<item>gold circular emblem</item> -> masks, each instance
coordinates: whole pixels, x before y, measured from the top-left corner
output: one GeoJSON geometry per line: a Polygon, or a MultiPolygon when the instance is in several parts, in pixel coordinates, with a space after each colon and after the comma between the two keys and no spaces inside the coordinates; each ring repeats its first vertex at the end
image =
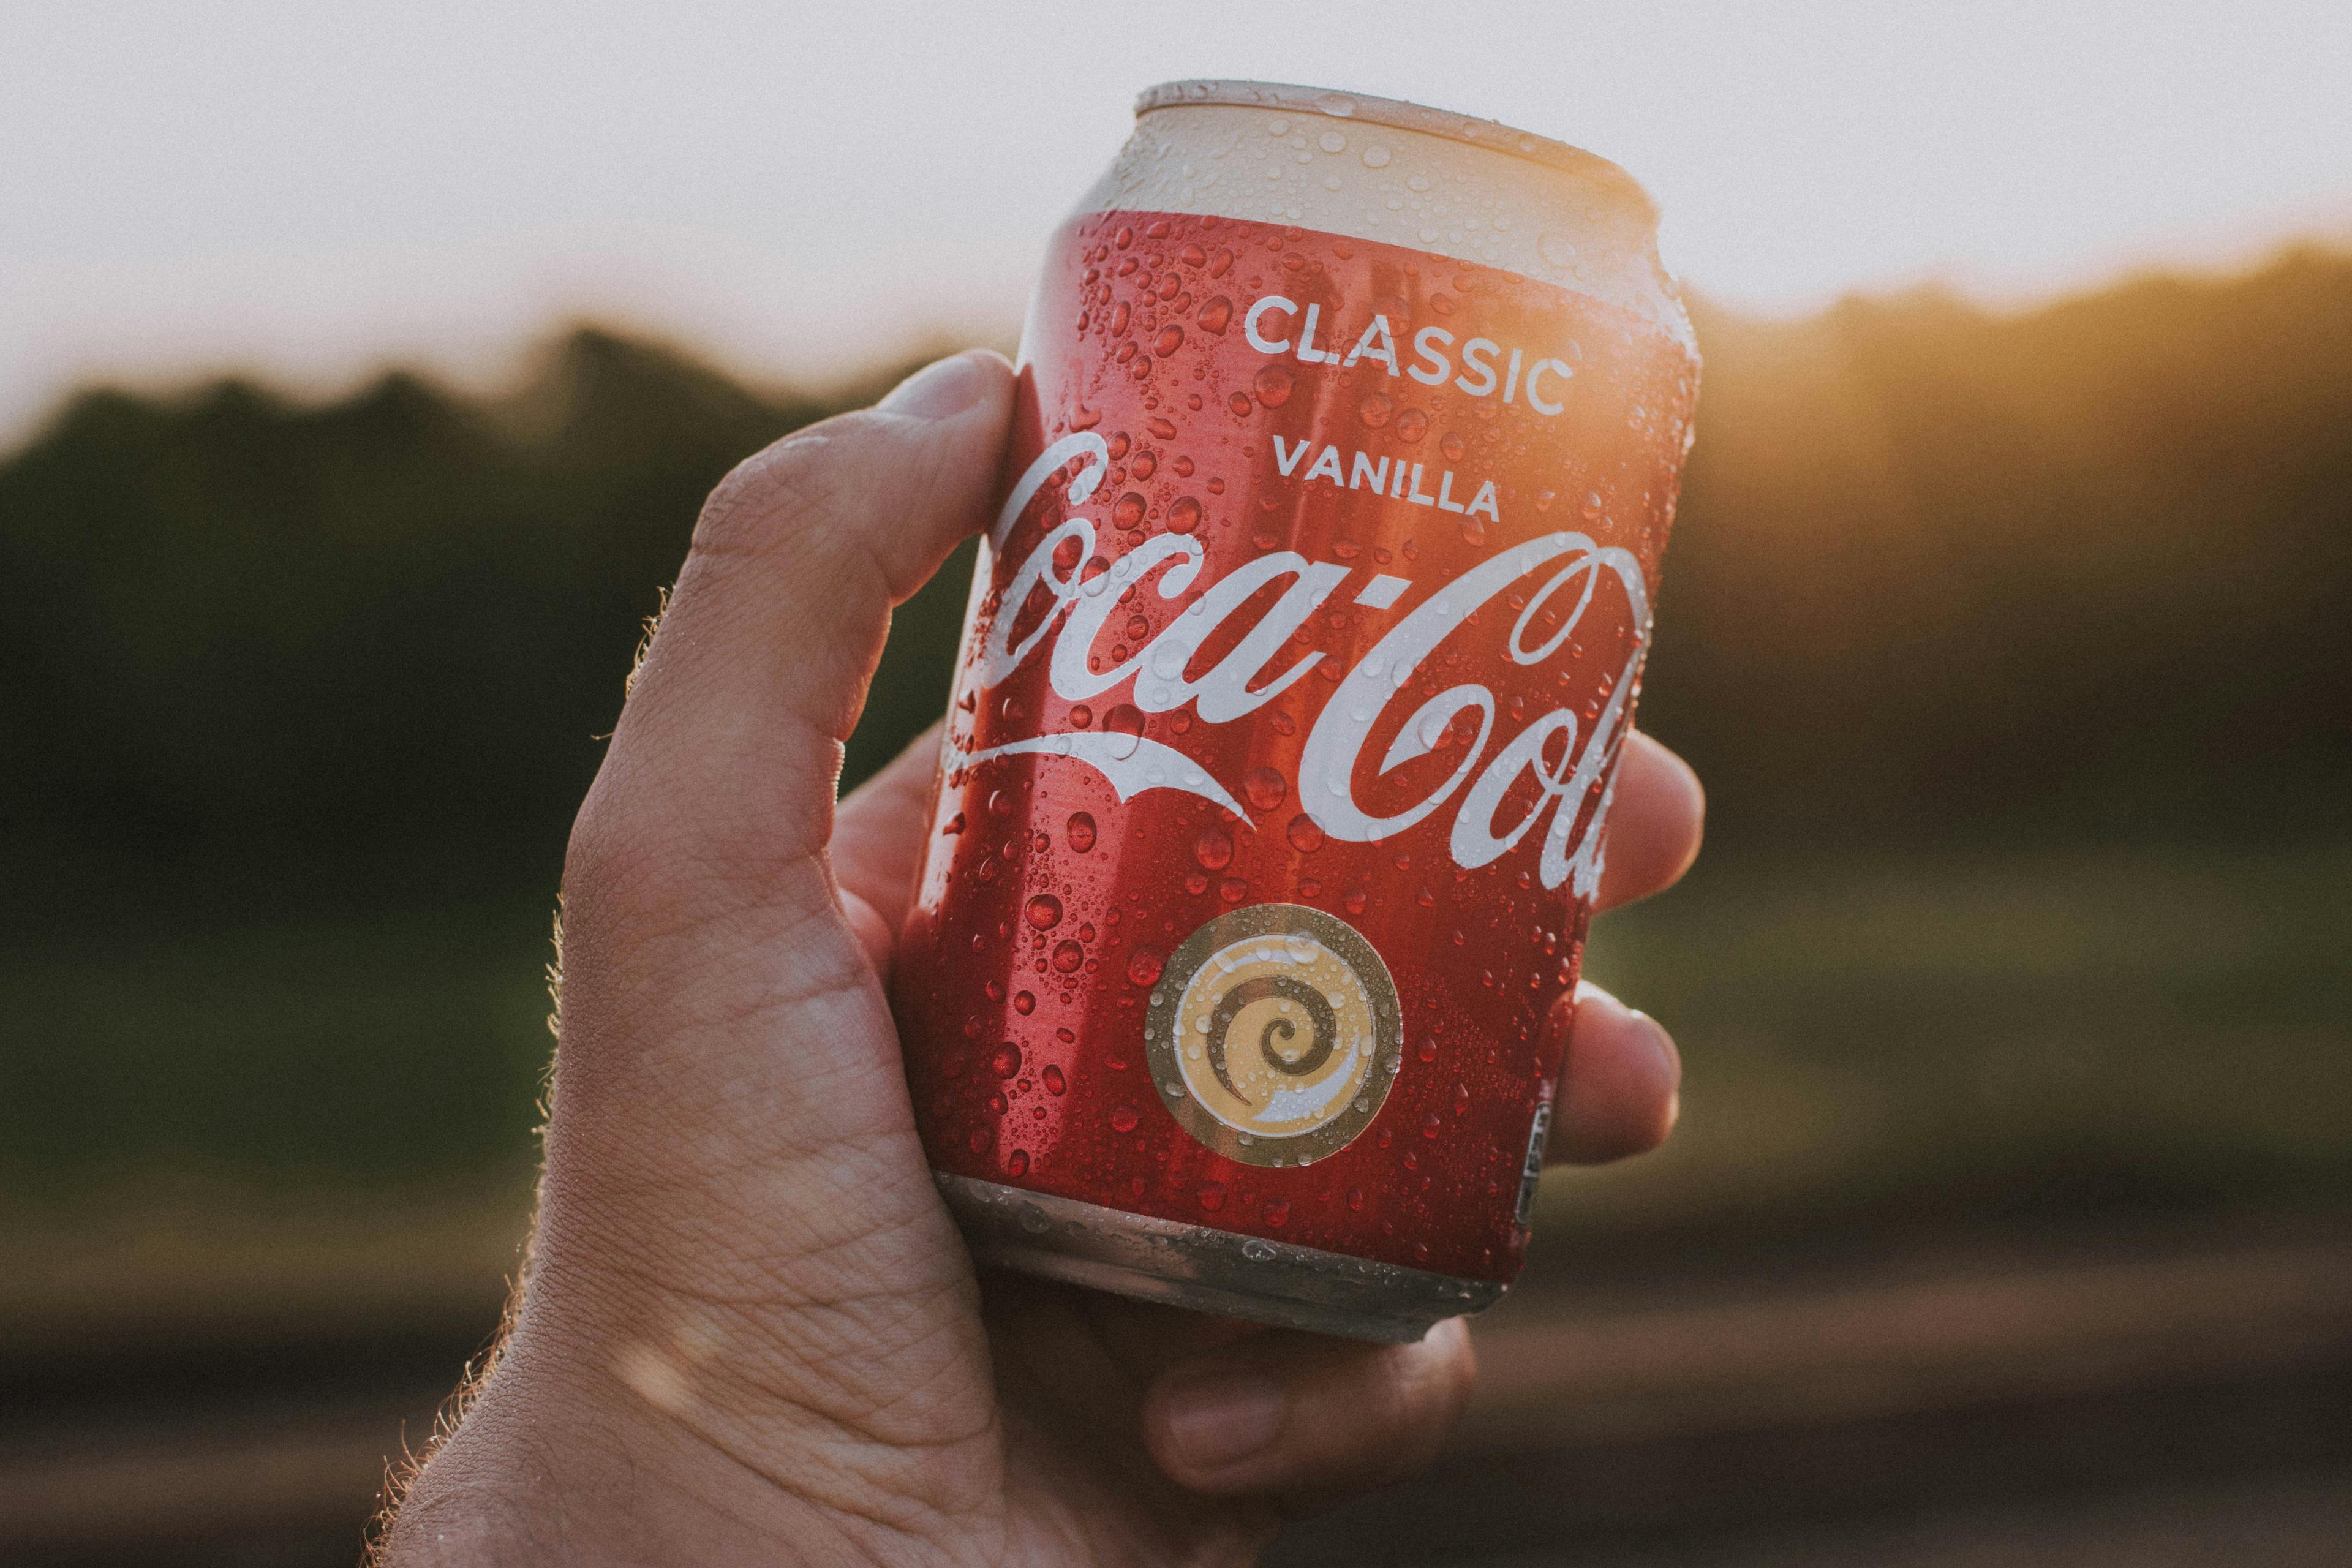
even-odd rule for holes
{"type": "Polygon", "coordinates": [[[1150,995],[1145,1030],[1147,1054],[1162,1103],[1196,1139],[1229,1159],[1265,1167],[1307,1164],[1341,1150],[1365,1129],[1380,1110],[1401,1066],[1401,1011],[1388,969],[1367,941],[1345,922],[1315,909],[1270,903],[1218,916],[1196,930],[1174,952],[1150,995]]]}

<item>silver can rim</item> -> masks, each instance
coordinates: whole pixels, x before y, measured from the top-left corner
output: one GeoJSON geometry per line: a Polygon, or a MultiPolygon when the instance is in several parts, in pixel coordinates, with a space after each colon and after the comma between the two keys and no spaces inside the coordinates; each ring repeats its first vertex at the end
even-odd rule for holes
{"type": "Polygon", "coordinates": [[[1654,197],[1631,174],[1611,160],[1576,146],[1491,120],[1448,111],[1406,100],[1304,85],[1228,79],[1193,79],[1160,83],[1139,92],[1133,110],[1137,118],[1168,108],[1223,105],[1274,110],[1387,126],[1449,140],[1577,174],[1629,203],[1654,227],[1661,212],[1654,197]]]}
{"type": "Polygon", "coordinates": [[[1170,1305],[1327,1334],[1385,1342],[1417,1342],[1437,1321],[1482,1310],[1505,1296],[1507,1282],[1460,1278],[1179,1222],[937,1171],[933,1178],[961,1228],[976,1261],[1170,1305]]]}

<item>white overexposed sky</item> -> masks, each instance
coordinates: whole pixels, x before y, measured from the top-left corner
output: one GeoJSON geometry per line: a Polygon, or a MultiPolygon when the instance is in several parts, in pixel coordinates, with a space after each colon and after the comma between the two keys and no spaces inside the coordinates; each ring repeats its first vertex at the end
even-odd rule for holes
{"type": "Polygon", "coordinates": [[[1580,0],[1474,3],[1306,0],[664,3],[0,0],[0,444],[79,380],[109,375],[152,384],[234,366],[327,389],[394,359],[488,376],[552,322],[586,314],[666,333],[757,375],[824,377],[940,335],[1009,334],[1046,234],[1125,135],[1136,90],[1173,77],[1244,75],[1415,99],[1574,141],[1625,163],[1664,203],[1669,263],[1717,300],[1780,313],[1939,277],[1993,300],[2028,299],[2147,264],[2242,261],[2292,233],[2352,237],[2352,5],[2347,0],[2095,3],[1580,0]]]}

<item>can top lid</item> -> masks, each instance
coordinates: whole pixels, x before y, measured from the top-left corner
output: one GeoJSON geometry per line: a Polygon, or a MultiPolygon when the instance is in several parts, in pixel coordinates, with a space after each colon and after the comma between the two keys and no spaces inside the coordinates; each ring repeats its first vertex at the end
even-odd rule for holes
{"type": "Polygon", "coordinates": [[[1449,112],[1408,101],[1292,84],[1205,79],[1166,82],[1147,89],[1137,97],[1134,112],[1138,117],[1162,109],[1198,105],[1233,105],[1286,110],[1391,126],[1481,147],[1577,174],[1627,200],[1654,226],[1659,216],[1656,203],[1636,179],[1613,162],[1573,145],[1518,130],[1497,121],[1449,112]]]}

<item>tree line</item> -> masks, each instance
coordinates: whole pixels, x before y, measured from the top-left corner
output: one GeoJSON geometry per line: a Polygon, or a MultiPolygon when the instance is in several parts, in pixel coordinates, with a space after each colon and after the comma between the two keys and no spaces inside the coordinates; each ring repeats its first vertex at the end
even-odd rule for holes
{"type": "MultiPolygon", "coordinates": [[[[1706,774],[1718,847],[2318,838],[2343,833],[2352,746],[2352,258],[2302,250],[2236,279],[2145,278],[2024,313],[1992,314],[1939,292],[1848,302],[1800,322],[1761,323],[1703,308],[1700,428],[1673,536],[1642,719],[1706,774]]],[[[520,392],[481,399],[395,373],[338,400],[307,404],[236,378],[169,398],[101,388],[79,395],[0,466],[0,572],[14,619],[0,775],[0,867],[13,925],[33,931],[63,918],[245,918],[259,912],[388,908],[552,889],[567,825],[614,721],[632,653],[710,485],[744,454],[877,388],[824,398],[746,385],[667,346],[583,327],[550,344],[520,392]]],[[[962,605],[963,557],[901,613],[850,767],[870,770],[940,709],[962,605]]]]}

